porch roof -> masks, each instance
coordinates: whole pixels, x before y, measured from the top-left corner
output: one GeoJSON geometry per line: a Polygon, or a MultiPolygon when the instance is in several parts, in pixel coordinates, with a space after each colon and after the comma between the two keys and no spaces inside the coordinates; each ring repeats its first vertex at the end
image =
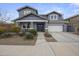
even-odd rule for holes
{"type": "Polygon", "coordinates": [[[15,22],[49,22],[46,20],[18,20],[15,22]]]}
{"type": "Polygon", "coordinates": [[[25,15],[21,17],[15,19],[14,21],[21,20],[25,17],[27,17],[31,15],[33,15],[40,18],[44,20],[48,20],[47,19],[36,14],[31,13],[26,15],[25,15]]]}

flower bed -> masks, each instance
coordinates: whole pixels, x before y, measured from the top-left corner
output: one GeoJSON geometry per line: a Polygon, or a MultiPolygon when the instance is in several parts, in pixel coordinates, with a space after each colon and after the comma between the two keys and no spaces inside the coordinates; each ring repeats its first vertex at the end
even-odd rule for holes
{"type": "Polygon", "coordinates": [[[79,35],[79,32],[73,32],[73,34],[79,35]]]}

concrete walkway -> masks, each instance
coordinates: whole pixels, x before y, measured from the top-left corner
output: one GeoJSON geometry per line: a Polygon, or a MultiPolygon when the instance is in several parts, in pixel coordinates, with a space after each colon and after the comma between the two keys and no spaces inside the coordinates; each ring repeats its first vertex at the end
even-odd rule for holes
{"type": "Polygon", "coordinates": [[[38,34],[37,41],[35,46],[30,46],[24,45],[26,46],[20,45],[0,45],[0,55],[4,56],[2,55],[9,56],[79,56],[79,37],[78,39],[79,36],[67,33],[51,33],[52,35],[58,42],[48,42],[45,40],[44,33],[40,32],[38,34]]]}

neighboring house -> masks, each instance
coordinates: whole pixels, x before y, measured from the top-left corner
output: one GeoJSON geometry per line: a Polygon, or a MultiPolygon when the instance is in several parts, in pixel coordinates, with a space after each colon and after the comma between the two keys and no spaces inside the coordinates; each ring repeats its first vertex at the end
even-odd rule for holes
{"type": "Polygon", "coordinates": [[[75,16],[70,17],[65,20],[68,20],[70,22],[70,26],[66,28],[70,28],[69,33],[70,31],[73,32],[79,32],[79,15],[75,15],[75,16]]]}
{"type": "Polygon", "coordinates": [[[19,14],[19,18],[15,19],[16,24],[21,28],[21,31],[27,31],[27,29],[36,29],[38,31],[43,31],[56,32],[60,32],[67,31],[67,24],[65,24],[63,19],[62,14],[59,13],[54,11],[49,13],[45,15],[39,15],[37,10],[31,7],[25,6],[25,7],[18,9],[19,14]]]}

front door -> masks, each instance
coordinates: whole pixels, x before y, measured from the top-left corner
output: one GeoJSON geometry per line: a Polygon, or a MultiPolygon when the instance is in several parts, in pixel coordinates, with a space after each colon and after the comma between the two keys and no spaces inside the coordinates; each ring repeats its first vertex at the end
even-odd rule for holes
{"type": "Polygon", "coordinates": [[[45,27],[44,23],[45,24],[44,22],[39,22],[41,23],[37,23],[37,31],[44,31],[45,29],[44,25],[45,27]]]}

